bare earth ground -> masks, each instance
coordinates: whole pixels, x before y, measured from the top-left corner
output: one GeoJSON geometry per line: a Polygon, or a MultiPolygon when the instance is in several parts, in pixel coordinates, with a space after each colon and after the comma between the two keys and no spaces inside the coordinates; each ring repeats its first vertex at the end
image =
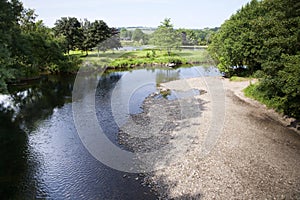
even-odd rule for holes
{"type": "Polygon", "coordinates": [[[201,95],[170,101],[162,98],[148,97],[144,103],[144,113],[134,116],[132,121],[124,125],[119,135],[120,142],[136,153],[143,157],[143,152],[156,150],[153,156],[160,159],[148,158],[155,171],[145,176],[145,183],[149,184],[158,194],[161,199],[300,199],[300,136],[298,131],[287,127],[290,121],[284,119],[278,114],[253,100],[246,98],[241,91],[250,82],[231,82],[218,78],[196,78],[170,82],[162,85],[163,88],[179,90],[186,90],[185,83],[191,88],[202,90],[201,95]],[[135,130],[133,123],[138,123],[145,126],[156,126],[156,124],[148,122],[150,118],[158,119],[163,115],[167,116],[164,120],[164,126],[155,135],[152,128],[143,130],[143,134],[152,134],[151,138],[140,140],[135,137],[131,137],[131,133],[142,130],[135,130]],[[224,88],[225,103],[220,101],[213,105],[213,89],[206,83],[214,79],[223,84],[224,88]],[[209,134],[216,135],[215,142],[209,142],[210,150],[208,154],[203,153],[203,147],[209,138],[209,134]],[[219,134],[209,131],[213,125],[212,120],[219,119],[221,129],[219,134]],[[219,106],[217,110],[213,106],[219,106]],[[222,113],[222,105],[224,110],[222,113]]]}

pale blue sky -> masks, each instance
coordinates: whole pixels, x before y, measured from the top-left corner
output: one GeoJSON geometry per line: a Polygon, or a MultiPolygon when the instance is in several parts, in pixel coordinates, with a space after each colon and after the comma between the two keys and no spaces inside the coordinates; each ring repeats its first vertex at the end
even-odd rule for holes
{"type": "Polygon", "coordinates": [[[96,19],[103,19],[109,26],[114,27],[142,26],[153,27],[157,27],[164,18],[169,17],[176,28],[195,28],[214,27],[219,26],[234,13],[251,0],[105,0],[51,0],[47,1],[43,0],[22,0],[25,7],[35,9],[40,19],[42,19],[46,25],[52,27],[57,19],[68,16],[77,17],[78,19],[82,19],[86,18],[92,21],[96,19]]]}

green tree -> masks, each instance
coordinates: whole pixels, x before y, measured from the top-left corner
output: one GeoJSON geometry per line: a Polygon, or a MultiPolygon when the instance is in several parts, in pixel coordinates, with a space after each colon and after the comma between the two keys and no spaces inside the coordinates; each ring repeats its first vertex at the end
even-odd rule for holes
{"type": "Polygon", "coordinates": [[[84,38],[84,39],[80,46],[80,49],[86,51],[86,55],[88,55],[88,50],[89,50],[95,47],[100,43],[104,41],[110,36],[111,32],[111,30],[104,21],[100,20],[97,20],[91,23],[87,20],[86,19],[82,26],[84,38]]]}
{"type": "Polygon", "coordinates": [[[251,75],[259,75],[261,80],[254,90],[254,95],[267,101],[272,106],[286,114],[300,118],[300,101],[299,103],[300,73],[299,69],[300,63],[300,22],[300,2],[296,0],[265,0],[261,1],[253,0],[242,8],[228,20],[223,23],[218,33],[213,36],[212,43],[208,48],[213,58],[219,63],[218,68],[222,71],[230,75],[241,74],[241,68],[244,74],[251,75]]]}
{"type": "Polygon", "coordinates": [[[103,41],[97,45],[98,55],[99,57],[99,51],[107,52],[105,51],[109,50],[112,50],[121,48],[122,46],[120,42],[120,35],[117,29],[113,28],[110,28],[110,33],[109,37],[105,38],[107,39],[103,41]]]}
{"type": "Polygon", "coordinates": [[[69,51],[80,47],[84,39],[83,33],[80,22],[79,22],[77,18],[73,17],[63,17],[55,22],[55,24],[54,31],[57,36],[62,35],[65,37],[67,45],[67,52],[69,55],[69,51]]]}
{"type": "Polygon", "coordinates": [[[120,38],[124,40],[131,40],[132,38],[132,33],[133,35],[132,31],[127,30],[126,28],[122,28],[120,31],[120,38]]]}
{"type": "Polygon", "coordinates": [[[10,1],[4,0],[0,0],[0,66],[1,64],[0,71],[0,93],[7,92],[7,87],[6,82],[11,79],[14,78],[14,74],[16,70],[13,67],[15,61],[14,54],[12,47],[15,44],[13,39],[18,38],[20,31],[18,25],[21,16],[21,12],[23,8],[21,2],[14,0],[10,1]]]}
{"type": "Polygon", "coordinates": [[[152,34],[151,43],[156,46],[167,51],[169,56],[171,55],[171,50],[175,48],[178,48],[181,44],[181,37],[174,29],[170,19],[168,18],[166,18],[161,24],[156,31],[152,34]]]}
{"type": "Polygon", "coordinates": [[[36,21],[37,16],[32,9],[24,9],[22,3],[17,0],[0,0],[0,66],[1,64],[0,73],[0,92],[7,92],[7,82],[17,82],[30,77],[39,75],[43,72],[58,72],[67,71],[74,68],[76,66],[73,58],[66,58],[64,55],[64,49],[65,37],[55,38],[52,30],[45,26],[42,21],[36,21]]]}
{"type": "Polygon", "coordinates": [[[139,29],[135,29],[132,34],[132,40],[140,43],[141,44],[145,44],[146,40],[145,32],[144,34],[143,31],[139,29]]]}
{"type": "Polygon", "coordinates": [[[182,36],[182,45],[196,45],[198,44],[198,40],[197,35],[195,30],[185,29],[179,29],[177,30],[178,34],[182,36]]]}

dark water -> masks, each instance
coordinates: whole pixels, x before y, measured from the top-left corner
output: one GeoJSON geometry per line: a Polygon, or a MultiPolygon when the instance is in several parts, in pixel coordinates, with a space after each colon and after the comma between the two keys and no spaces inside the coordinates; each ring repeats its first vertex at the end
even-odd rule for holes
{"type": "MultiPolygon", "coordinates": [[[[47,76],[26,86],[10,87],[10,95],[0,95],[0,178],[0,199],[34,199],[38,198],[57,199],[157,199],[150,189],[141,185],[141,177],[137,174],[127,174],[124,179],[125,173],[109,168],[93,158],[84,147],[79,139],[75,127],[72,114],[72,92],[75,76],[62,77],[56,76],[47,76]]],[[[145,70],[136,70],[129,72],[115,72],[104,75],[93,75],[89,79],[99,82],[95,96],[97,116],[102,129],[111,141],[117,144],[118,126],[115,122],[111,106],[112,98],[121,101],[123,96],[130,94],[128,105],[128,113],[120,113],[125,114],[142,112],[141,105],[145,97],[156,91],[157,84],[167,81],[200,76],[216,76],[221,75],[213,68],[194,67],[190,68],[181,68],[174,70],[161,70],[157,69],[145,70]]]]}

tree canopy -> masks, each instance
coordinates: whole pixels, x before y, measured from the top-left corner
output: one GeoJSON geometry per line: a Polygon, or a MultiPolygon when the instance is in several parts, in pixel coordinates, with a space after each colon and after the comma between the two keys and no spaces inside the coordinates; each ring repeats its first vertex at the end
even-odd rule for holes
{"type": "Polygon", "coordinates": [[[179,47],[181,44],[181,35],[177,33],[174,29],[170,19],[168,18],[166,18],[152,35],[151,39],[151,43],[161,49],[165,49],[168,53],[170,55],[172,49],[179,47]]]}
{"type": "Polygon", "coordinates": [[[118,30],[114,28],[110,28],[110,33],[107,38],[107,39],[103,41],[97,45],[98,53],[99,55],[99,51],[103,51],[104,52],[108,50],[112,50],[121,48],[122,46],[120,42],[119,30],[118,32],[118,30]]]}
{"type": "Polygon", "coordinates": [[[22,3],[17,0],[0,0],[0,62],[1,66],[0,71],[0,92],[7,92],[7,82],[18,81],[30,77],[38,76],[41,72],[60,71],[69,67],[75,63],[71,63],[69,59],[64,56],[62,42],[53,35],[52,30],[43,25],[42,21],[36,21],[36,15],[32,9],[24,9],[22,3]]]}
{"type": "Polygon", "coordinates": [[[92,23],[85,19],[82,23],[76,17],[64,17],[56,21],[54,29],[47,28],[41,20],[36,20],[37,15],[33,9],[25,9],[19,0],[0,0],[0,89],[0,93],[7,92],[7,83],[12,82],[18,82],[40,76],[41,73],[47,73],[73,72],[77,70],[81,60],[77,56],[65,55],[71,50],[80,50],[88,52],[89,50],[98,46],[98,45],[111,38],[106,44],[106,48],[120,48],[119,33],[115,28],[109,28],[107,24],[101,20],[96,20],[92,23]]]}
{"type": "Polygon", "coordinates": [[[83,41],[79,47],[80,50],[86,51],[86,54],[88,54],[87,51],[95,47],[107,39],[111,36],[111,30],[106,23],[102,20],[96,20],[93,22],[92,23],[87,20],[86,19],[84,23],[82,23],[83,35],[83,41]]]}
{"type": "Polygon", "coordinates": [[[57,36],[61,35],[64,36],[67,44],[67,52],[68,54],[70,50],[75,50],[75,49],[80,47],[82,42],[83,42],[83,32],[81,28],[81,24],[76,17],[62,17],[62,18],[56,21],[55,24],[54,31],[56,35],[57,36]]]}
{"type": "Polygon", "coordinates": [[[213,36],[212,43],[209,48],[212,56],[218,63],[218,68],[230,76],[236,74],[251,75],[262,78],[255,90],[264,98],[274,103],[275,107],[287,114],[293,116],[300,117],[300,47],[300,2],[296,0],[252,0],[223,24],[217,34],[213,36]]]}

